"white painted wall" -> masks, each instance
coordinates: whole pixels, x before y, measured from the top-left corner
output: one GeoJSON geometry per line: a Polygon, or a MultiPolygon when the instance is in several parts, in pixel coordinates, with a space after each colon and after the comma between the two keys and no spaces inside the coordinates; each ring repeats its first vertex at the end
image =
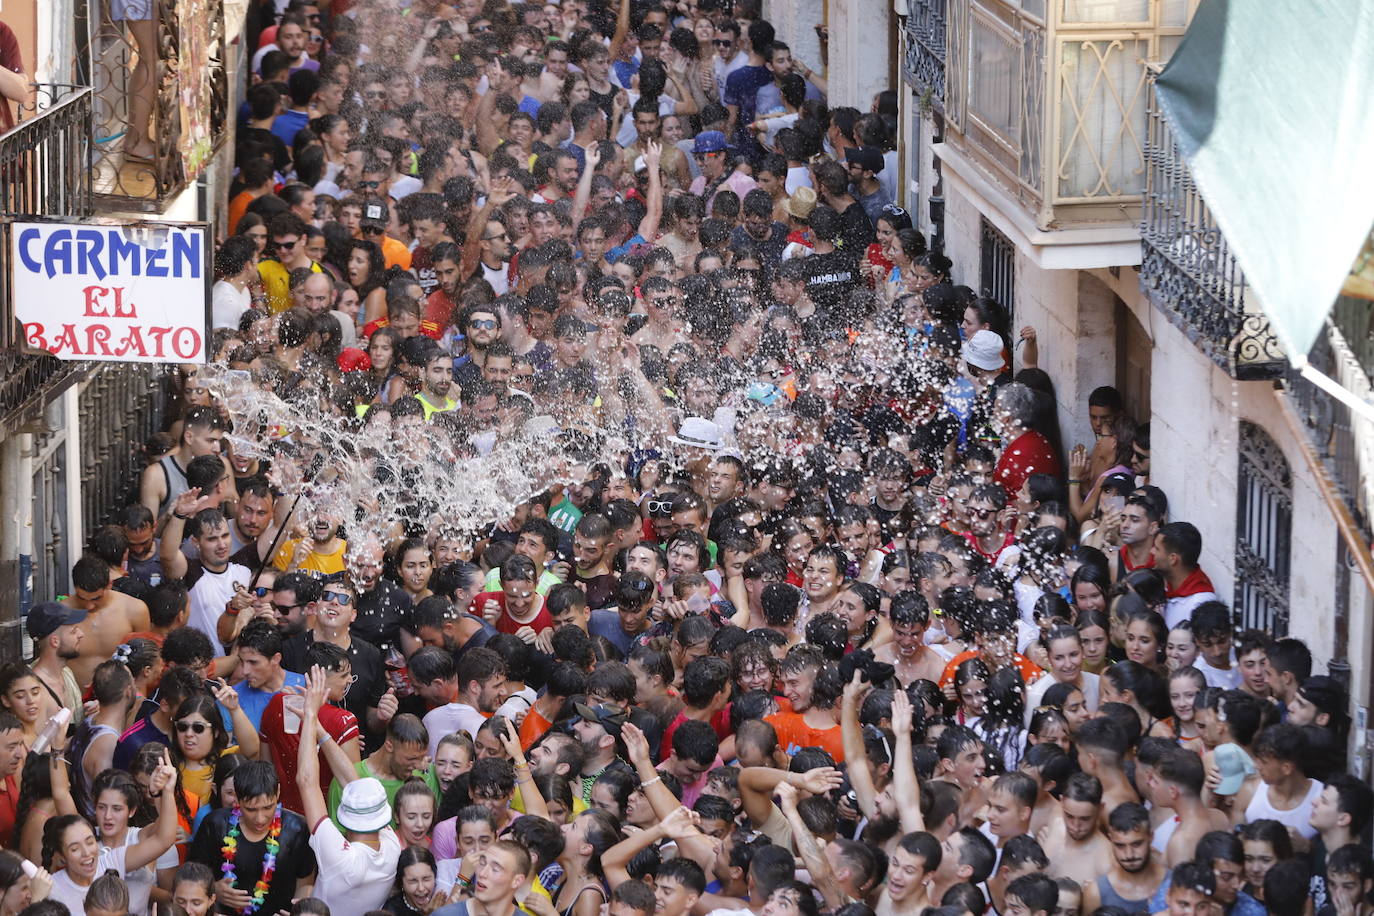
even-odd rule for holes
{"type": "MultiPolygon", "coordinates": [[[[862,112],[870,111],[873,98],[878,92],[891,87],[890,72],[889,37],[897,22],[889,0],[829,0],[828,18],[830,38],[827,77],[829,85],[829,101],[832,107],[851,106],[862,112]]],[[[811,30],[820,18],[804,19],[806,29],[811,30]]],[[[803,9],[812,0],[793,0],[803,9]]]]}
{"type": "MultiPolygon", "coordinates": [[[[825,74],[819,40],[814,27],[823,22],[825,14],[825,0],[768,0],[764,6],[764,16],[775,27],[777,39],[789,45],[795,58],[820,73],[825,74]]],[[[834,100],[835,83],[831,77],[831,105],[846,104],[834,100]]]]}

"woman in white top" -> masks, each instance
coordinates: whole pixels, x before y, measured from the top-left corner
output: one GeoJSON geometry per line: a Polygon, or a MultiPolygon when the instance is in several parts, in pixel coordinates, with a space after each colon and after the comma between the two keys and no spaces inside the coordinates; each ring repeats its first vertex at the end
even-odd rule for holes
{"type": "MultiPolygon", "coordinates": [[[[156,822],[130,845],[102,846],[90,824],[77,814],[69,790],[65,762],[55,741],[50,767],[58,815],[45,823],[43,848],[44,866],[54,871],[50,897],[65,904],[72,913],[84,912],[86,894],[95,878],[109,870],[115,870],[122,878],[154,862],[173,845],[176,838],[177,814],[174,792],[163,792],[166,787],[175,783],[176,770],[164,753],[163,762],[153,775],[150,787],[152,796],[159,799],[159,814],[156,822]]],[[[109,801],[110,793],[104,792],[104,797],[109,801]]],[[[112,825],[119,819],[111,817],[112,825]]]]}
{"type": "MultiPolygon", "coordinates": [[[[136,846],[140,839],[141,828],[129,826],[130,818],[141,803],[141,790],[133,777],[120,770],[106,770],[95,781],[92,791],[98,837],[102,850],[136,846]]],[[[179,864],[179,857],[175,849],[170,847],[152,863],[136,868],[127,868],[124,878],[129,890],[129,913],[137,915],[149,912],[149,904],[155,886],[170,889],[173,875],[179,864]]],[[[164,891],[158,895],[162,902],[170,902],[170,895],[164,891]]]]}
{"type": "Polygon", "coordinates": [[[250,283],[257,278],[258,249],[254,240],[246,236],[232,236],[224,242],[215,257],[216,275],[220,278],[212,287],[212,327],[237,329],[242,315],[251,305],[250,283]]]}
{"type": "Polygon", "coordinates": [[[1048,661],[1047,673],[1028,687],[1025,708],[1025,717],[1027,726],[1036,709],[1042,705],[1045,694],[1051,686],[1057,683],[1071,685],[1079,689],[1089,710],[1095,712],[1099,702],[1100,692],[1099,675],[1083,671],[1083,654],[1080,634],[1074,627],[1066,625],[1053,626],[1043,639],[1048,661]]]}

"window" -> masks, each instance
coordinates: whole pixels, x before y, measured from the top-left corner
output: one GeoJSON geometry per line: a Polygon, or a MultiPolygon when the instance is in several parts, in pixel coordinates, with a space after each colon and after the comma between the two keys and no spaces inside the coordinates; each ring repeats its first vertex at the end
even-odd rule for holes
{"type": "Polygon", "coordinates": [[[1277,638],[1287,634],[1289,614],[1289,589],[1293,488],[1290,466],[1276,442],[1258,425],[1241,420],[1238,446],[1239,458],[1234,609],[1240,627],[1261,629],[1277,638]]]}
{"type": "Polygon", "coordinates": [[[992,299],[1002,306],[1007,315],[1009,328],[1015,327],[1013,321],[1015,298],[1015,245],[983,216],[980,220],[980,267],[979,294],[992,299]]]}

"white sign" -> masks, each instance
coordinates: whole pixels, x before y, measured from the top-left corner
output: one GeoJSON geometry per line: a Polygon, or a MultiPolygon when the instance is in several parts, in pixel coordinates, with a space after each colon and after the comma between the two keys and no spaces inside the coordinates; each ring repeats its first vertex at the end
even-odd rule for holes
{"type": "Polygon", "coordinates": [[[136,362],[206,363],[207,356],[207,230],[203,225],[78,223],[17,223],[12,224],[10,260],[15,311],[27,344],[61,359],[136,362]]]}

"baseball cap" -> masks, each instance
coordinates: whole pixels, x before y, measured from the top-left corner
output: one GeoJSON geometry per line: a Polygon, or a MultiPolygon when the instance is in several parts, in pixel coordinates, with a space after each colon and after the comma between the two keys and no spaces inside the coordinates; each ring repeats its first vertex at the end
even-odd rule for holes
{"type": "Polygon", "coordinates": [[[370,357],[365,350],[355,347],[341,349],[337,362],[340,371],[345,372],[371,369],[370,357]]]}
{"type": "Polygon", "coordinates": [[[67,607],[57,602],[41,602],[32,608],[26,618],[26,630],[33,639],[43,639],[55,632],[60,626],[81,623],[88,616],[86,611],[67,607]]]}
{"type": "Polygon", "coordinates": [[[344,786],[337,813],[338,823],[346,829],[362,832],[379,831],[390,823],[392,814],[385,787],[377,778],[365,777],[353,781],[344,786]]]}
{"type": "Polygon", "coordinates": [[[1324,675],[1313,675],[1305,679],[1297,691],[1307,702],[1312,704],[1319,712],[1326,713],[1334,719],[1342,718],[1348,715],[1347,708],[1349,700],[1349,695],[1341,683],[1332,677],[1324,675]]]}
{"type": "Polygon", "coordinates": [[[978,331],[965,341],[962,350],[962,358],[972,366],[987,371],[1001,370],[1005,365],[1002,355],[1003,341],[995,332],[985,329],[978,331]]]}
{"type": "Polygon", "coordinates": [[[1228,743],[1218,746],[1214,751],[1214,761],[1221,775],[1219,783],[1213,791],[1218,795],[1234,795],[1239,792],[1246,779],[1258,771],[1249,755],[1238,744],[1228,743]]]}
{"type": "Polygon", "coordinates": [[[718,152],[729,148],[725,135],[720,131],[704,131],[696,136],[693,146],[693,154],[700,154],[718,152]]]}
{"type": "Polygon", "coordinates": [[[623,726],[628,720],[627,715],[618,708],[607,705],[588,706],[582,703],[573,704],[577,714],[582,720],[599,723],[611,737],[619,737],[623,726]]]}
{"type": "Polygon", "coordinates": [[[377,225],[384,228],[389,221],[389,206],[379,198],[368,198],[362,202],[360,225],[377,225]]]}
{"type": "Polygon", "coordinates": [[[866,146],[862,147],[849,147],[845,149],[845,162],[856,164],[866,170],[877,174],[883,171],[885,164],[881,151],[877,147],[866,146]]]}

